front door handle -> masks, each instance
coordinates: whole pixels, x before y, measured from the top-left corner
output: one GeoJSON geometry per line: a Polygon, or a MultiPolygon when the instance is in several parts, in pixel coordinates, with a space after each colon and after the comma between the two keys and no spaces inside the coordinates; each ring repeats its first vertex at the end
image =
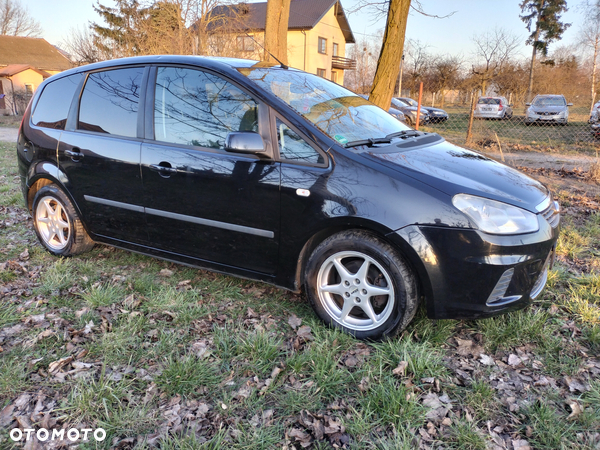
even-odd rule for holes
{"type": "Polygon", "coordinates": [[[71,157],[71,158],[73,161],[77,161],[85,155],[81,153],[80,149],[76,148],[71,149],[73,150],[66,150],[64,151],[65,155],[71,157]]]}
{"type": "Polygon", "coordinates": [[[159,164],[153,164],[148,166],[150,170],[158,172],[159,174],[160,175],[164,177],[168,177],[172,174],[177,172],[177,169],[172,167],[170,163],[166,162],[162,162],[159,164]]]}

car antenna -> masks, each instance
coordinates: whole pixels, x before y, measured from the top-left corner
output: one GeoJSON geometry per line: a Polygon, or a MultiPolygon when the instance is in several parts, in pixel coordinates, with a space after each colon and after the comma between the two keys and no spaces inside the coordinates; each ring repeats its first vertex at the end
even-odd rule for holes
{"type": "Polygon", "coordinates": [[[255,40],[253,36],[249,35],[246,31],[246,36],[248,36],[274,59],[278,62],[283,69],[290,69],[288,68],[290,67],[283,63],[270,52],[263,47],[259,42],[255,40]]]}

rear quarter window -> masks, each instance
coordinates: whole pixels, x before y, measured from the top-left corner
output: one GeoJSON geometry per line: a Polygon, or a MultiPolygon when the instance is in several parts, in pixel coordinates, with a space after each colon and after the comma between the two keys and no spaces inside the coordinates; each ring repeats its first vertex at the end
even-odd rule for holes
{"type": "Polygon", "coordinates": [[[33,124],[40,127],[58,129],[64,130],[68,114],[73,97],[75,95],[83,74],[74,74],[48,83],[44,88],[36,105],[31,119],[33,124]]]}

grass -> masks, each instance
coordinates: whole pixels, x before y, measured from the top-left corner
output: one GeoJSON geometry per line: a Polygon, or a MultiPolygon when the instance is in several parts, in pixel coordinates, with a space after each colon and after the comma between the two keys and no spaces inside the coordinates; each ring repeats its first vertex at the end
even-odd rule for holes
{"type": "MultiPolygon", "coordinates": [[[[38,244],[20,197],[13,145],[0,143],[0,222],[9,224],[0,228],[0,263],[11,261],[25,265],[24,272],[9,264],[0,273],[1,285],[11,290],[0,298],[0,411],[25,393],[33,398],[18,414],[31,418],[39,392],[45,396],[41,404],[60,426],[102,427],[108,432],[104,443],[82,443],[80,449],[128,447],[139,449],[244,449],[301,448],[302,442],[291,434],[295,428],[312,440],[308,448],[411,449],[426,444],[433,448],[484,449],[493,445],[489,429],[496,429],[504,441],[527,440],[532,448],[565,448],[568,441],[575,448],[594,448],[594,432],[600,428],[600,385],[590,371],[590,360],[600,355],[600,263],[600,214],[566,217],[558,248],[558,262],[550,274],[547,289],[531,308],[493,318],[475,321],[429,320],[422,308],[402,336],[379,343],[360,343],[347,335],[323,326],[302,297],[262,284],[197,270],[102,246],[86,254],[64,259],[49,256],[38,244]],[[458,355],[455,339],[472,340],[494,363],[484,366],[480,356],[458,355]],[[311,328],[310,340],[301,340],[287,322],[293,313],[311,328]],[[68,356],[74,359],[58,371],[64,378],[49,373],[52,364],[68,356]],[[566,383],[567,377],[585,384],[584,392],[571,392],[566,383]],[[583,411],[574,419],[565,401],[578,401],[583,411]],[[446,413],[436,418],[437,406],[427,406],[424,401],[438,398],[446,413]],[[522,356],[522,364],[515,368],[508,364],[510,354],[522,356]],[[18,259],[27,248],[30,259],[18,259]],[[316,422],[306,422],[308,412],[316,422]],[[173,273],[161,276],[163,268],[173,273]],[[550,385],[538,383],[545,377],[550,385]]],[[[0,448],[7,446],[7,433],[1,430],[0,448]]]]}

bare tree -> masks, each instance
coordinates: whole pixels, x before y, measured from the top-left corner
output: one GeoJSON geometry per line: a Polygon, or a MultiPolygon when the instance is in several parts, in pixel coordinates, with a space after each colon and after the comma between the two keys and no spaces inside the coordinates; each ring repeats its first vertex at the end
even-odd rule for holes
{"type": "Polygon", "coordinates": [[[476,46],[475,55],[476,64],[472,68],[472,72],[476,79],[478,80],[482,95],[486,95],[486,91],[489,84],[500,72],[504,64],[512,59],[519,44],[520,38],[509,33],[505,30],[497,28],[492,31],[487,32],[477,36],[474,36],[472,40],[476,46]]]}
{"type": "Polygon", "coordinates": [[[61,42],[60,46],[64,51],[68,53],[71,60],[74,65],[79,66],[100,61],[107,59],[106,55],[103,55],[99,46],[97,46],[93,35],[89,29],[85,29],[72,28],[66,38],[61,42]]]}
{"type": "Polygon", "coordinates": [[[27,8],[22,6],[18,0],[0,0],[0,35],[6,35],[32,37],[40,37],[42,30],[40,25],[36,20],[31,17],[27,8]]]}
{"type": "Polygon", "coordinates": [[[418,40],[409,39],[405,46],[405,51],[404,74],[408,79],[407,83],[411,90],[412,91],[416,91],[420,82],[423,81],[426,74],[429,69],[431,60],[431,56],[427,51],[428,46],[422,43],[418,40]]]}
{"type": "Polygon", "coordinates": [[[579,41],[584,48],[592,54],[591,59],[591,69],[590,73],[591,89],[590,95],[591,99],[590,104],[590,111],[592,111],[596,96],[597,73],[598,61],[598,56],[600,49],[600,0],[595,2],[586,4],[584,8],[585,14],[585,19],[579,31],[579,41]]]}
{"type": "Polygon", "coordinates": [[[265,51],[264,60],[269,61],[273,60],[272,55],[283,64],[287,64],[287,38],[290,6],[291,0],[267,0],[267,6],[265,28],[265,51]]]}
{"type": "Polygon", "coordinates": [[[437,58],[432,64],[430,77],[432,86],[435,86],[441,97],[441,102],[440,107],[443,108],[445,99],[445,94],[447,90],[455,86],[460,80],[460,73],[462,65],[462,59],[457,56],[451,56],[448,55],[437,58]]]}
{"type": "Polygon", "coordinates": [[[362,94],[368,94],[371,88],[376,69],[377,57],[380,51],[381,40],[381,36],[367,38],[365,35],[355,45],[351,46],[347,57],[356,61],[356,69],[346,73],[344,79],[344,85],[355,92],[362,94]]]}

